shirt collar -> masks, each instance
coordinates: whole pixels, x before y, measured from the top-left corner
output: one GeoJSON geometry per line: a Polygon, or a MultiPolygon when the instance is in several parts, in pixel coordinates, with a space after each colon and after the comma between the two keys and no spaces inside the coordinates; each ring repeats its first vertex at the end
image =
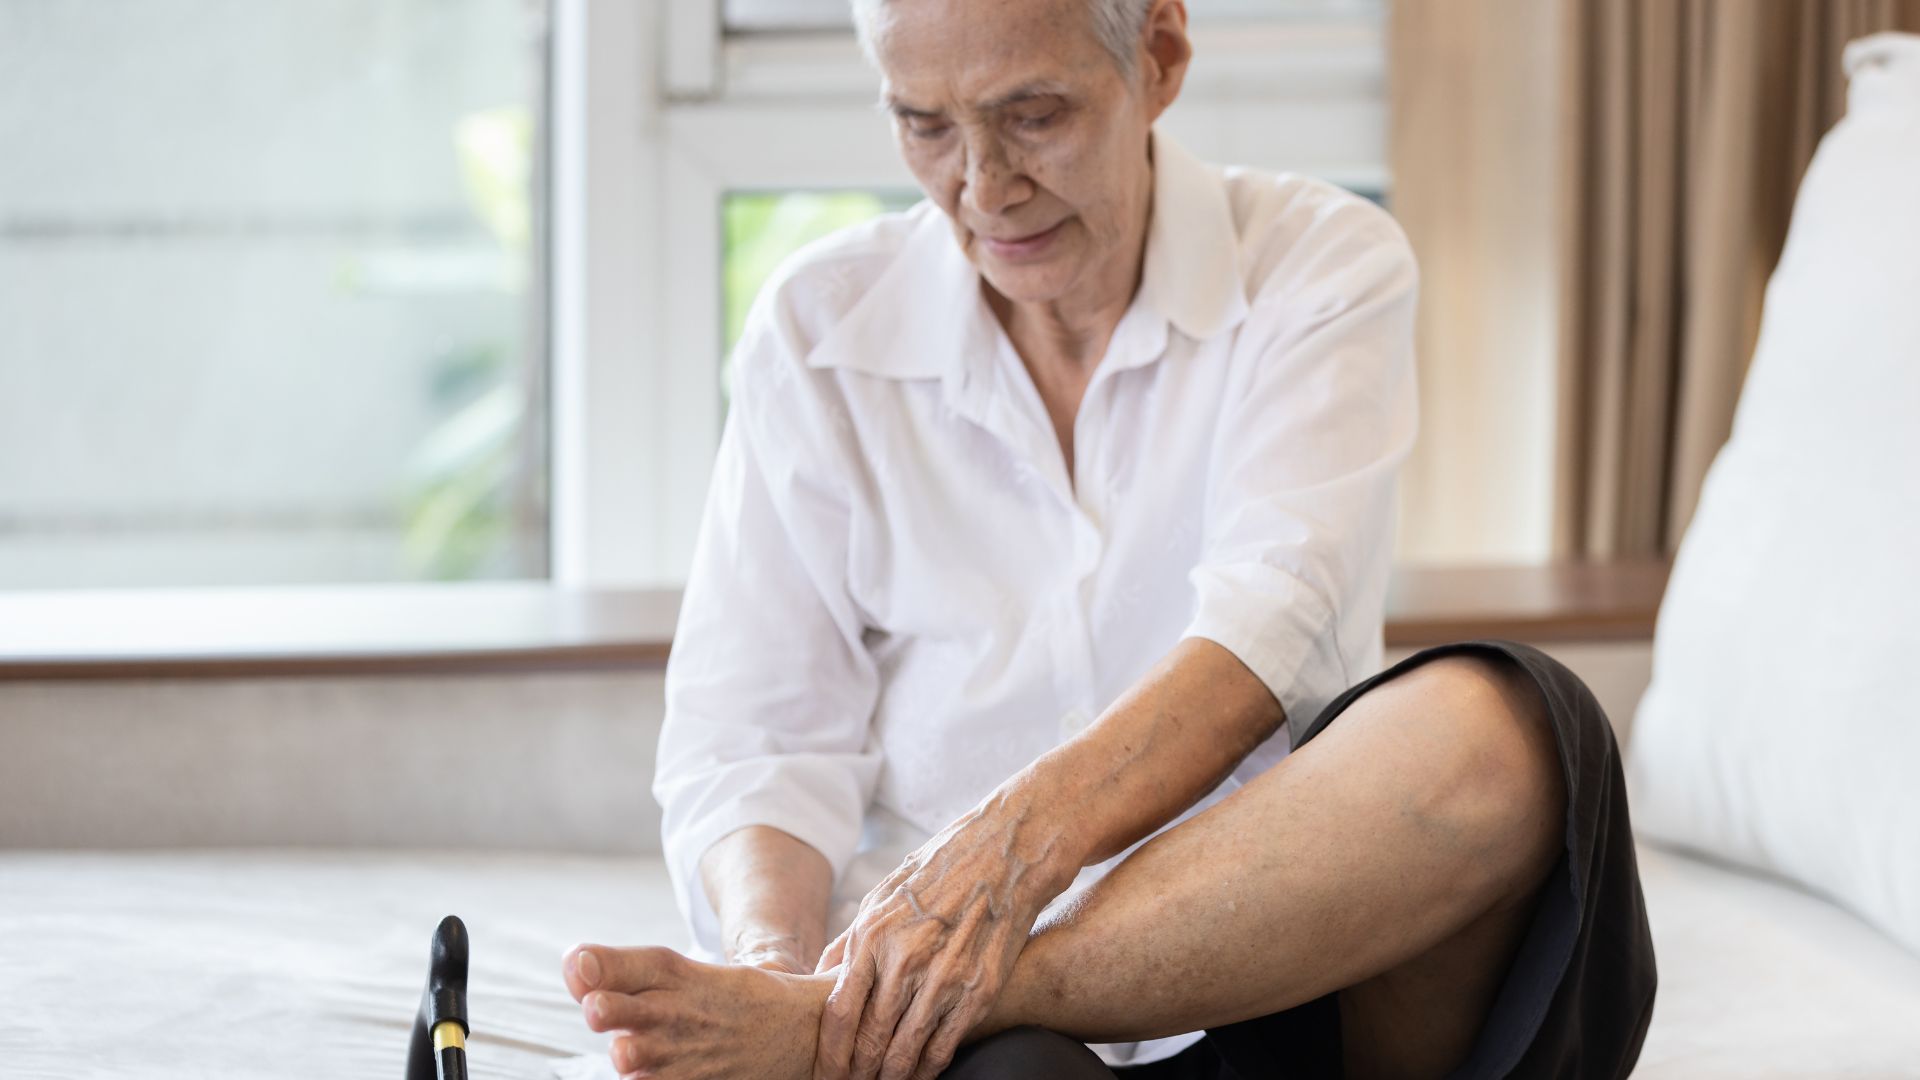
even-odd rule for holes
{"type": "Polygon", "coordinates": [[[1157,131],[1154,136],[1155,190],[1140,291],[1135,303],[1157,312],[1190,338],[1205,341],[1238,325],[1248,313],[1239,238],[1224,178],[1218,171],[1197,159],[1172,139],[1157,131]]]}
{"type": "MultiPolygon", "coordinates": [[[[897,258],[806,358],[810,368],[845,368],[884,377],[964,379],[971,358],[991,357],[995,343],[991,313],[980,290],[978,274],[960,250],[946,217],[935,208],[923,203],[897,258]]],[[[1158,130],[1153,134],[1154,196],[1140,289],[1115,337],[1146,317],[1200,341],[1237,326],[1248,314],[1238,236],[1223,177],[1158,130]]]]}

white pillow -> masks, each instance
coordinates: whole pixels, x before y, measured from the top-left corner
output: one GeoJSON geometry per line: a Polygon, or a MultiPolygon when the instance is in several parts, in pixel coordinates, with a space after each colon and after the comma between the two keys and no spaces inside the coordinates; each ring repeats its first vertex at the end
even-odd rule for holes
{"type": "Polygon", "coordinates": [[[1848,116],[1824,138],[1800,190],[1785,251],[1768,289],[1760,340],[1728,444],[1719,452],[1679,554],[1656,632],[1653,679],[1632,731],[1629,762],[1634,818],[1640,834],[1783,875],[1836,899],[1915,951],[1920,951],[1920,36],[1883,35],[1850,45],[1845,57],[1852,80],[1848,116]]]}

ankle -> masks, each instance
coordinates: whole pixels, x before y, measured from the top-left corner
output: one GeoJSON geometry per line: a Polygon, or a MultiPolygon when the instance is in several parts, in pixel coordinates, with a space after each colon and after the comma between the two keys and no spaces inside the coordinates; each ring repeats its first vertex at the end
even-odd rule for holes
{"type": "Polygon", "coordinates": [[[1015,1028],[1027,1026],[1045,1027],[1054,1010],[1045,1009],[1045,1002],[1059,998],[1059,987],[1051,987],[1044,973],[1044,950],[1036,951],[1037,937],[1032,939],[1017,961],[1005,985],[985,1016],[967,1035],[966,1041],[970,1043],[1015,1028]]]}

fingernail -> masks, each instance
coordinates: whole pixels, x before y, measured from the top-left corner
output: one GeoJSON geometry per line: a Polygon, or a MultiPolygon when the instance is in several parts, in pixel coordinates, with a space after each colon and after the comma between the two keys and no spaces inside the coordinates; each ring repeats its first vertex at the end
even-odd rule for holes
{"type": "Polygon", "coordinates": [[[586,950],[582,950],[576,955],[575,964],[576,975],[585,986],[592,987],[597,986],[601,977],[600,965],[594,954],[586,950]]]}
{"type": "Polygon", "coordinates": [[[590,1020],[598,1022],[604,1019],[602,1007],[604,1002],[602,996],[596,993],[587,995],[582,1003],[590,1020]]]}

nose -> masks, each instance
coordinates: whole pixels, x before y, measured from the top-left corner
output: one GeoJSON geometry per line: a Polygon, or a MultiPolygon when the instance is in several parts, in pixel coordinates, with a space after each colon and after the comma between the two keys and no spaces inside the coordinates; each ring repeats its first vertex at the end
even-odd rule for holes
{"type": "Polygon", "coordinates": [[[990,217],[998,216],[1030,198],[1035,186],[1008,153],[1004,143],[990,134],[978,133],[968,139],[964,197],[968,206],[980,215],[990,217]]]}

